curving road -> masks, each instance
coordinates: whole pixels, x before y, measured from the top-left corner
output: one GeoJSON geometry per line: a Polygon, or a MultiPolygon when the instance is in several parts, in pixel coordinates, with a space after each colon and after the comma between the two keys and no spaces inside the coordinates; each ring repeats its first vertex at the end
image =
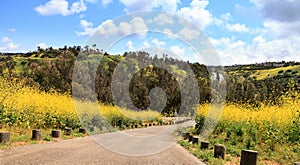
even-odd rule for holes
{"type": "Polygon", "coordinates": [[[88,136],[83,138],[79,138],[44,144],[38,144],[14,148],[9,150],[0,151],[0,163],[3,164],[82,164],[129,164],[133,165],[138,164],[190,164],[194,165],[199,164],[204,164],[174,141],[176,140],[171,136],[176,126],[159,126],[155,127],[136,129],[98,135],[88,136]]]}

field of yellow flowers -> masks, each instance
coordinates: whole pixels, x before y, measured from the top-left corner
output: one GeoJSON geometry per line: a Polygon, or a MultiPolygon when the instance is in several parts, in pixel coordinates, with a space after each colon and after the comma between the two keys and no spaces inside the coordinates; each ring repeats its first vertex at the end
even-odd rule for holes
{"type": "MultiPolygon", "coordinates": [[[[270,162],[266,164],[289,164],[300,160],[300,96],[296,91],[291,98],[288,94],[282,97],[282,103],[279,105],[268,105],[262,104],[258,106],[247,105],[245,104],[226,103],[223,108],[224,108],[218,124],[208,139],[211,143],[221,143],[226,145],[229,157],[240,157],[240,149],[249,149],[259,151],[259,161],[262,165],[265,162],[270,162]]],[[[203,105],[199,106],[198,113],[196,120],[198,124],[193,133],[200,133],[203,122],[206,118],[211,107],[208,103],[203,105]]],[[[212,158],[206,160],[214,160],[212,158]]]]}
{"type": "Polygon", "coordinates": [[[92,125],[101,127],[105,126],[120,127],[138,123],[158,121],[160,120],[160,113],[153,111],[147,111],[139,112],[123,109],[113,106],[109,106],[101,104],[88,102],[76,101],[68,94],[61,94],[54,91],[46,92],[41,91],[34,87],[29,87],[21,80],[8,80],[0,77],[0,123],[1,129],[21,128],[26,129],[34,128],[43,129],[48,129],[53,128],[62,129],[66,127],[75,128],[73,129],[83,126],[88,126],[92,125]]]}

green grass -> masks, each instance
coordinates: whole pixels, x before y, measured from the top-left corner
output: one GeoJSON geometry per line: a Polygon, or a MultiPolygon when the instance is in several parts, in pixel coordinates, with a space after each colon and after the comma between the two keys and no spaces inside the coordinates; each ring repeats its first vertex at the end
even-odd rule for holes
{"type": "Polygon", "coordinates": [[[229,74],[239,76],[243,76],[247,75],[252,78],[254,78],[257,80],[263,80],[269,78],[273,78],[274,76],[287,74],[291,74],[294,72],[295,72],[293,76],[296,77],[296,76],[300,76],[300,65],[293,65],[295,66],[280,67],[271,69],[253,70],[237,70],[228,72],[229,74]],[[290,70],[290,72],[287,71],[290,70]]]}
{"type": "Polygon", "coordinates": [[[293,73],[293,71],[297,71],[297,74],[295,75],[299,76],[300,72],[300,65],[295,65],[297,66],[292,66],[282,67],[271,69],[262,70],[258,70],[254,73],[251,73],[250,77],[256,77],[257,80],[262,80],[267,78],[271,78],[279,74],[280,74],[279,71],[283,71],[283,73],[287,71],[287,70],[291,70],[293,73]]]}

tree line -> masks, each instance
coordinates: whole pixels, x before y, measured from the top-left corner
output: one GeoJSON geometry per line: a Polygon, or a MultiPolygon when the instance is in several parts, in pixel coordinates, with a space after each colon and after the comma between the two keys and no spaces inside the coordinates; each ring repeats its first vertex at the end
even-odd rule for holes
{"type": "MultiPolygon", "coordinates": [[[[80,51],[81,48],[75,47],[65,48],[57,50],[52,49],[40,50],[34,54],[44,55],[37,58],[32,58],[26,54],[17,55],[21,60],[12,55],[8,56],[0,56],[0,73],[3,77],[24,79],[28,85],[38,86],[41,90],[48,91],[53,89],[62,93],[72,93],[72,84],[76,93],[80,94],[79,98],[86,98],[96,91],[96,99],[105,104],[113,104],[122,105],[128,108],[132,108],[147,109],[151,104],[151,99],[149,94],[153,88],[158,87],[162,89],[166,95],[166,106],[161,112],[165,114],[171,114],[182,108],[191,113],[193,108],[191,103],[181,99],[183,95],[192,100],[198,96],[199,104],[209,102],[212,100],[212,93],[218,93],[218,91],[212,91],[211,85],[213,81],[222,81],[226,86],[226,102],[247,103],[257,106],[262,102],[269,104],[280,104],[280,97],[287,92],[287,86],[298,90],[297,81],[293,81],[294,77],[273,79],[256,80],[250,77],[244,76],[228,75],[225,70],[217,72],[217,79],[212,79],[212,68],[198,63],[191,63],[163,55],[163,57],[153,56],[145,52],[127,52],[122,55],[111,55],[95,52],[89,53],[80,51]],[[132,78],[127,82],[121,82],[114,84],[116,88],[123,89],[124,83],[128,83],[130,101],[132,104],[122,103],[124,97],[122,92],[113,95],[112,90],[113,76],[128,76],[132,78]],[[118,75],[114,72],[119,65],[125,58],[132,60],[127,60],[126,71],[132,69],[132,75],[118,75]],[[197,95],[189,95],[189,93],[193,93],[193,89],[186,88],[183,92],[180,85],[182,82],[187,83],[194,83],[191,76],[194,76],[198,87],[197,95]],[[83,83],[72,82],[73,74],[75,70],[83,83]],[[76,60],[81,62],[81,67],[86,69],[73,70],[76,60]],[[97,57],[101,58],[100,65],[96,62],[90,61],[91,57],[97,57]],[[156,67],[156,64],[164,64],[166,68],[156,67]],[[219,78],[222,73],[222,80],[219,78]],[[96,70],[96,74],[91,72],[96,70]],[[188,72],[189,68],[192,72],[188,72]]],[[[153,104],[150,108],[157,108],[153,104]]]]}

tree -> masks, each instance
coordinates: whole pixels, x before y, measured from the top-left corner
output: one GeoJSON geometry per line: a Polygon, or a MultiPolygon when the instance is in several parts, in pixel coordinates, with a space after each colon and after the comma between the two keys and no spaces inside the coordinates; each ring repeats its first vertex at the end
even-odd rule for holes
{"type": "Polygon", "coordinates": [[[83,48],[85,48],[87,53],[89,53],[89,45],[87,45],[83,48]]]}
{"type": "Polygon", "coordinates": [[[94,52],[96,52],[96,48],[95,50],[96,46],[96,44],[93,44],[92,47],[94,48],[94,52]]]}

